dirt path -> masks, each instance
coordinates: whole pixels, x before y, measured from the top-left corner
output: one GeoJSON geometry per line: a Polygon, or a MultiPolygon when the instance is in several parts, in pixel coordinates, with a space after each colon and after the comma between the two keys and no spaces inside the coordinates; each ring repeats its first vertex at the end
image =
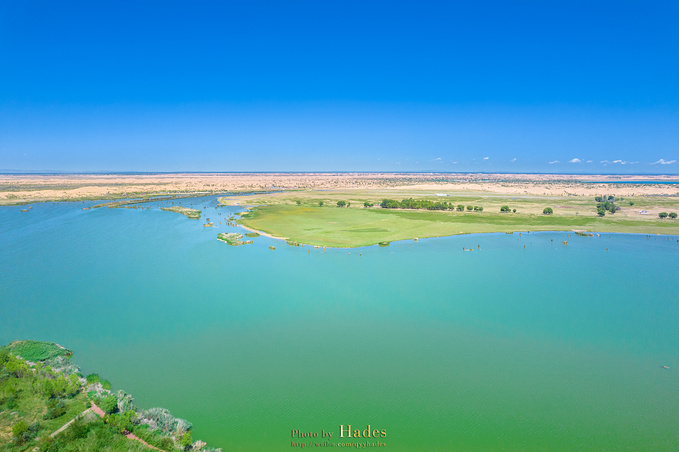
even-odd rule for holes
{"type": "Polygon", "coordinates": [[[92,411],[93,411],[102,418],[106,417],[105,416],[105,412],[98,407],[97,405],[92,402],[91,403],[91,407],[92,411]]]}
{"type": "Polygon", "coordinates": [[[162,450],[147,443],[133,434],[129,432],[125,433],[124,434],[127,438],[135,440],[150,448],[155,450],[162,451],[162,450]]]}
{"type": "MultiPolygon", "coordinates": [[[[129,439],[135,440],[150,448],[155,450],[162,451],[162,450],[147,443],[143,440],[132,433],[126,431],[122,433],[129,439]]],[[[101,418],[105,418],[105,412],[95,404],[92,402],[91,410],[98,414],[101,418]]],[[[62,429],[66,427],[65,425],[62,429]]]]}

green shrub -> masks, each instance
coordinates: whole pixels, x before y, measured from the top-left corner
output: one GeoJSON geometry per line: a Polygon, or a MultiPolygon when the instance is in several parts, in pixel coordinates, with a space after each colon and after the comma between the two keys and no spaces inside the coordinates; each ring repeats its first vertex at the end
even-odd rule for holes
{"type": "Polygon", "coordinates": [[[547,207],[543,209],[543,214],[548,215],[554,214],[553,213],[553,209],[551,207],[547,207]]]}
{"type": "Polygon", "coordinates": [[[107,421],[112,430],[117,433],[122,433],[125,431],[131,432],[133,428],[133,421],[136,415],[133,411],[128,411],[123,413],[117,414],[111,414],[107,417],[107,421]]]}
{"type": "Polygon", "coordinates": [[[60,417],[66,413],[66,405],[63,399],[50,399],[47,404],[47,412],[42,418],[46,420],[53,419],[60,417]]]}
{"type": "Polygon", "coordinates": [[[9,359],[10,355],[9,351],[4,347],[0,348],[0,366],[5,364],[9,359]]]}
{"type": "Polygon", "coordinates": [[[36,436],[39,431],[41,427],[40,421],[29,425],[25,420],[21,420],[12,427],[12,434],[16,443],[19,444],[24,444],[31,440],[36,436]]]}
{"type": "Polygon", "coordinates": [[[21,378],[27,373],[29,372],[29,367],[24,361],[17,358],[11,355],[5,363],[5,368],[6,372],[12,375],[17,378],[21,378]]]}
{"type": "Polygon", "coordinates": [[[29,424],[25,420],[21,420],[15,424],[12,428],[12,432],[14,439],[18,442],[23,443],[24,434],[28,432],[29,424]]]}
{"type": "Polygon", "coordinates": [[[118,408],[117,405],[117,400],[114,395],[109,395],[102,400],[99,406],[104,412],[108,414],[116,412],[118,408]]]}
{"type": "Polygon", "coordinates": [[[100,378],[98,374],[89,374],[86,378],[87,383],[88,385],[100,382],[100,378]]]}
{"type": "Polygon", "coordinates": [[[187,449],[192,443],[192,437],[191,432],[187,431],[182,435],[180,440],[179,442],[180,446],[184,449],[187,449]]]}

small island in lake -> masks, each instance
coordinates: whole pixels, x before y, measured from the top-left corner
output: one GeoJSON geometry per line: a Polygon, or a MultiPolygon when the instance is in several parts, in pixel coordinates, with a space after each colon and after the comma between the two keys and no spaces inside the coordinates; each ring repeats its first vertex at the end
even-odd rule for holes
{"type": "Polygon", "coordinates": [[[250,244],[254,242],[251,240],[242,241],[243,234],[239,233],[218,233],[217,239],[224,242],[232,246],[237,246],[250,244]]]}
{"type": "Polygon", "coordinates": [[[202,213],[200,210],[178,206],[174,206],[170,207],[160,207],[161,210],[174,212],[182,214],[191,219],[200,219],[202,213]]]}

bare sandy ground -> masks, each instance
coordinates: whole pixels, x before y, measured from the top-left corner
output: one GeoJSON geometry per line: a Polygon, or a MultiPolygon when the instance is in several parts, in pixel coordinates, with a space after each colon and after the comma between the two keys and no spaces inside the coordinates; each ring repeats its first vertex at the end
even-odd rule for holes
{"type": "Polygon", "coordinates": [[[679,182],[679,176],[639,176],[498,174],[378,173],[189,173],[185,174],[150,174],[130,175],[120,174],[50,175],[0,175],[0,205],[31,202],[84,199],[106,199],[168,193],[221,193],[229,191],[239,191],[281,189],[311,189],[320,190],[343,189],[396,189],[429,190],[452,192],[477,191],[489,193],[558,196],[591,196],[604,193],[619,196],[679,196],[679,185],[601,183],[591,183],[596,181],[623,182],[628,181],[679,182]]]}

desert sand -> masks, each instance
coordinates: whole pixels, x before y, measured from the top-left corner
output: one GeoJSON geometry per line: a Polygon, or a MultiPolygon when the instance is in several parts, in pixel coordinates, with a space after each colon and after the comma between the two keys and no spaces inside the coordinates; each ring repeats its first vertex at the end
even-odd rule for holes
{"type": "Polygon", "coordinates": [[[159,194],[199,193],[221,193],[235,191],[286,189],[324,190],[331,189],[404,189],[462,192],[475,191],[488,193],[557,196],[590,196],[603,193],[619,196],[679,196],[679,185],[665,184],[628,184],[619,182],[634,181],[663,182],[679,182],[679,176],[637,176],[530,174],[375,173],[206,173],[162,174],[74,174],[52,175],[0,175],[0,205],[23,204],[33,202],[67,200],[128,198],[159,194]],[[593,183],[602,181],[619,183],[593,183]]]}

